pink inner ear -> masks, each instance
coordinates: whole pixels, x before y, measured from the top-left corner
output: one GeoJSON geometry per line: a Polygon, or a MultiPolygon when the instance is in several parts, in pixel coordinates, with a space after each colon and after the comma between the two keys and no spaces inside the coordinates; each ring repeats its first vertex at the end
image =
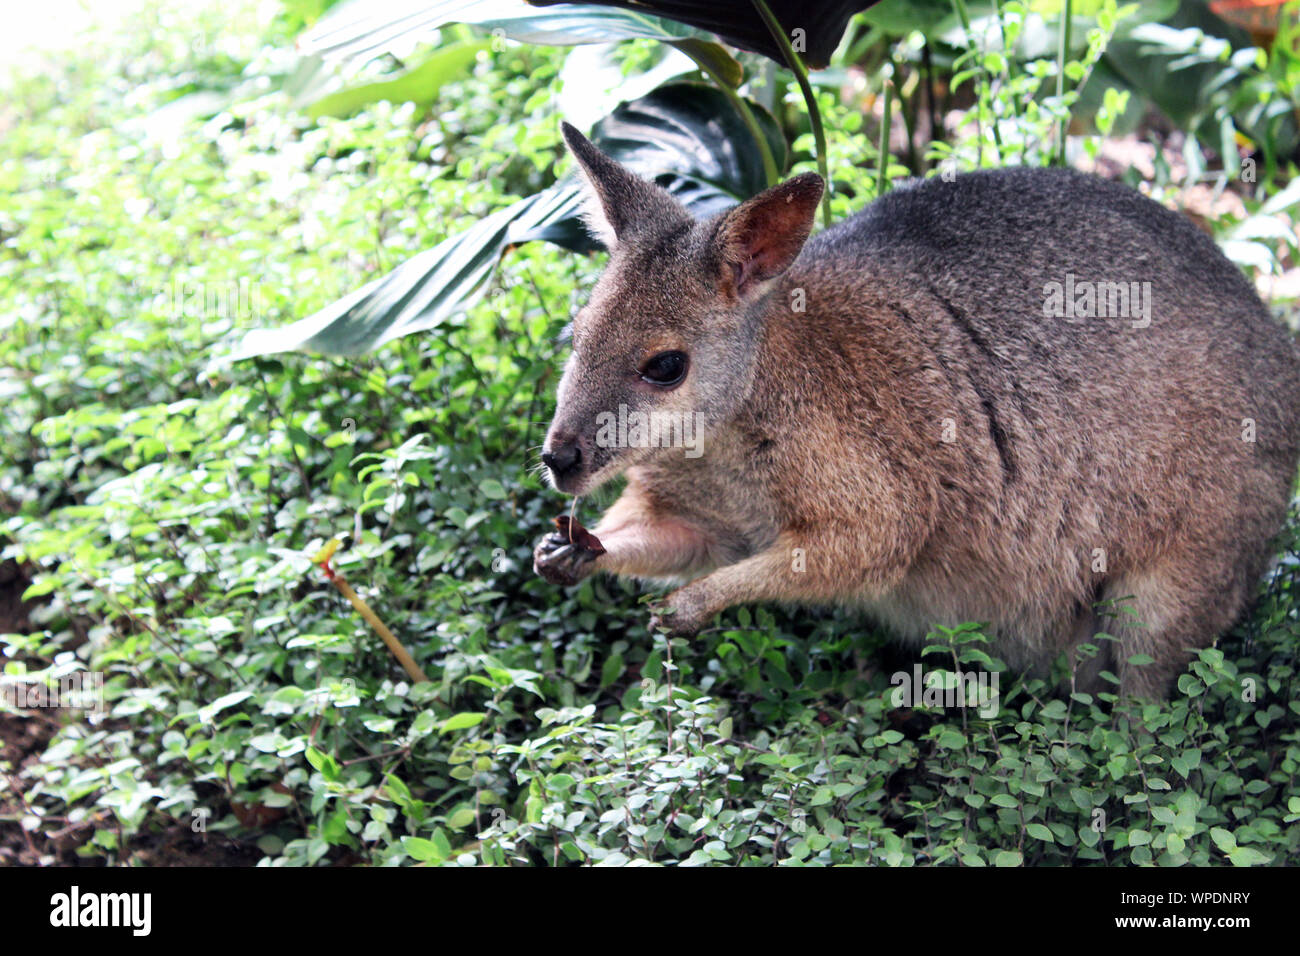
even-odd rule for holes
{"type": "Polygon", "coordinates": [[[732,246],[736,259],[732,262],[735,285],[738,292],[752,284],[779,274],[793,262],[801,248],[806,234],[796,223],[793,227],[794,235],[787,232],[791,227],[790,223],[780,221],[780,217],[771,217],[758,215],[746,223],[746,234],[732,246]]]}
{"type": "Polygon", "coordinates": [[[737,209],[734,221],[729,224],[727,246],[737,293],[753,283],[778,275],[792,264],[808,237],[820,192],[794,180],[776,187],[737,209]]]}

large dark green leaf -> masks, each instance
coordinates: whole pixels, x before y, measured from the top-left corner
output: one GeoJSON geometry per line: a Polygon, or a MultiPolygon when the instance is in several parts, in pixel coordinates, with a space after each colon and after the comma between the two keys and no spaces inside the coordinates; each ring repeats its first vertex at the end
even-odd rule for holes
{"type": "Polygon", "coordinates": [[[519,0],[355,0],[334,10],[297,42],[302,55],[333,62],[360,63],[386,53],[402,57],[420,44],[438,41],[440,28],[453,23],[467,24],[519,42],[543,45],[569,45],[615,42],[628,39],[655,39],[672,44],[735,87],[741,82],[741,68],[734,58],[707,35],[685,25],[648,14],[645,10],[616,10],[588,4],[568,4],[538,10],[519,0]]]}
{"type": "MultiPolygon", "coordinates": [[[[567,177],[548,189],[494,213],[319,312],[284,328],[249,332],[233,352],[217,364],[294,349],[332,354],[360,354],[404,335],[431,328],[464,311],[478,298],[504,250],[528,241],[543,240],[584,252],[597,247],[578,219],[582,191],[575,180],[567,177]]],[[[674,82],[620,107],[595,126],[592,139],[606,152],[670,190],[696,217],[708,216],[761,191],[767,184],[753,139],[728,96],[710,85],[674,82]]],[[[785,165],[785,146],[774,119],[756,104],[750,104],[782,169],[785,165]]]]}
{"type": "Polygon", "coordinates": [[[928,35],[934,35],[939,27],[951,17],[956,19],[952,0],[882,0],[864,15],[864,20],[894,36],[904,36],[913,31],[919,31],[928,35]]]}
{"type": "MultiPolygon", "coordinates": [[[[741,117],[722,94],[710,86],[673,82],[633,102],[621,104],[611,115],[595,125],[594,141],[608,154],[648,178],[655,178],[700,218],[761,192],[768,185],[759,153],[741,117]]],[[[787,162],[786,143],[772,117],[760,108],[755,111],[779,170],[784,170],[787,162]]]]}
{"type": "MultiPolygon", "coordinates": [[[[731,45],[764,55],[784,65],[784,56],[757,13],[751,0],[711,0],[705,3],[694,0],[595,0],[597,6],[629,10],[670,19],[716,35],[731,45]]],[[[768,0],[768,5],[777,20],[787,31],[806,65],[815,69],[827,66],[853,14],[870,6],[877,0],[768,0]]],[[[527,0],[534,5],[551,7],[563,0],[527,0]]]]}

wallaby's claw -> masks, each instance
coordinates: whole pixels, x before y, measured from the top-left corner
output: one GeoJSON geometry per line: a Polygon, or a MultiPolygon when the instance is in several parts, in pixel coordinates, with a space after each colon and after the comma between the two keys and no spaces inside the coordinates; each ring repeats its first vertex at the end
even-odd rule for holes
{"type": "Polygon", "coordinates": [[[558,532],[553,532],[540,539],[534,550],[534,571],[550,583],[566,586],[575,585],[593,571],[592,563],[599,554],[569,541],[568,537],[558,532]]]}
{"type": "Polygon", "coordinates": [[[656,603],[651,606],[652,614],[648,626],[651,634],[656,634],[660,628],[666,629],[670,637],[693,637],[700,629],[701,625],[691,619],[688,615],[680,613],[673,607],[665,603],[656,603]]]}
{"type": "Polygon", "coordinates": [[[664,628],[669,628],[672,614],[671,609],[655,605],[651,605],[652,612],[647,625],[649,632],[653,635],[658,633],[659,629],[664,628]]]}

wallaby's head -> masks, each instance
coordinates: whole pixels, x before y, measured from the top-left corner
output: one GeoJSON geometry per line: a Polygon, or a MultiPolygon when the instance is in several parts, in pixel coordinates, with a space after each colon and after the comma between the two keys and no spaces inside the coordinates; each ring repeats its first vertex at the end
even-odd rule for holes
{"type": "Polygon", "coordinates": [[[590,229],[610,251],[609,262],[585,306],[572,318],[572,351],[559,386],[557,412],[544,443],[542,456],[556,489],[582,495],[631,466],[657,456],[698,457],[710,433],[728,421],[743,404],[760,369],[755,366],[764,315],[777,278],[793,264],[809,234],[824,185],[816,174],[799,175],[707,221],[696,221],[665,189],[641,179],[603,153],[566,123],[562,133],[588,185],[588,200],[584,215],[590,229]]]}

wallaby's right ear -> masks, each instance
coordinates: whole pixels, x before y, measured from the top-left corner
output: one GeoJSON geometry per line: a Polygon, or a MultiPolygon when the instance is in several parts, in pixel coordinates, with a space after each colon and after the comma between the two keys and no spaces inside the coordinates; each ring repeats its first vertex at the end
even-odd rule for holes
{"type": "Polygon", "coordinates": [[[719,225],[716,240],[720,257],[730,272],[729,279],[736,294],[740,296],[758,284],[782,274],[795,261],[811,232],[824,187],[821,177],[813,173],[805,173],[770,188],[724,214],[719,225]]]}
{"type": "Polygon", "coordinates": [[[588,201],[583,211],[583,217],[592,233],[611,251],[621,241],[643,228],[660,229],[689,219],[682,207],[663,189],[638,177],[619,163],[604,154],[574,127],[566,122],[562,124],[562,134],[589,187],[588,201]]]}

